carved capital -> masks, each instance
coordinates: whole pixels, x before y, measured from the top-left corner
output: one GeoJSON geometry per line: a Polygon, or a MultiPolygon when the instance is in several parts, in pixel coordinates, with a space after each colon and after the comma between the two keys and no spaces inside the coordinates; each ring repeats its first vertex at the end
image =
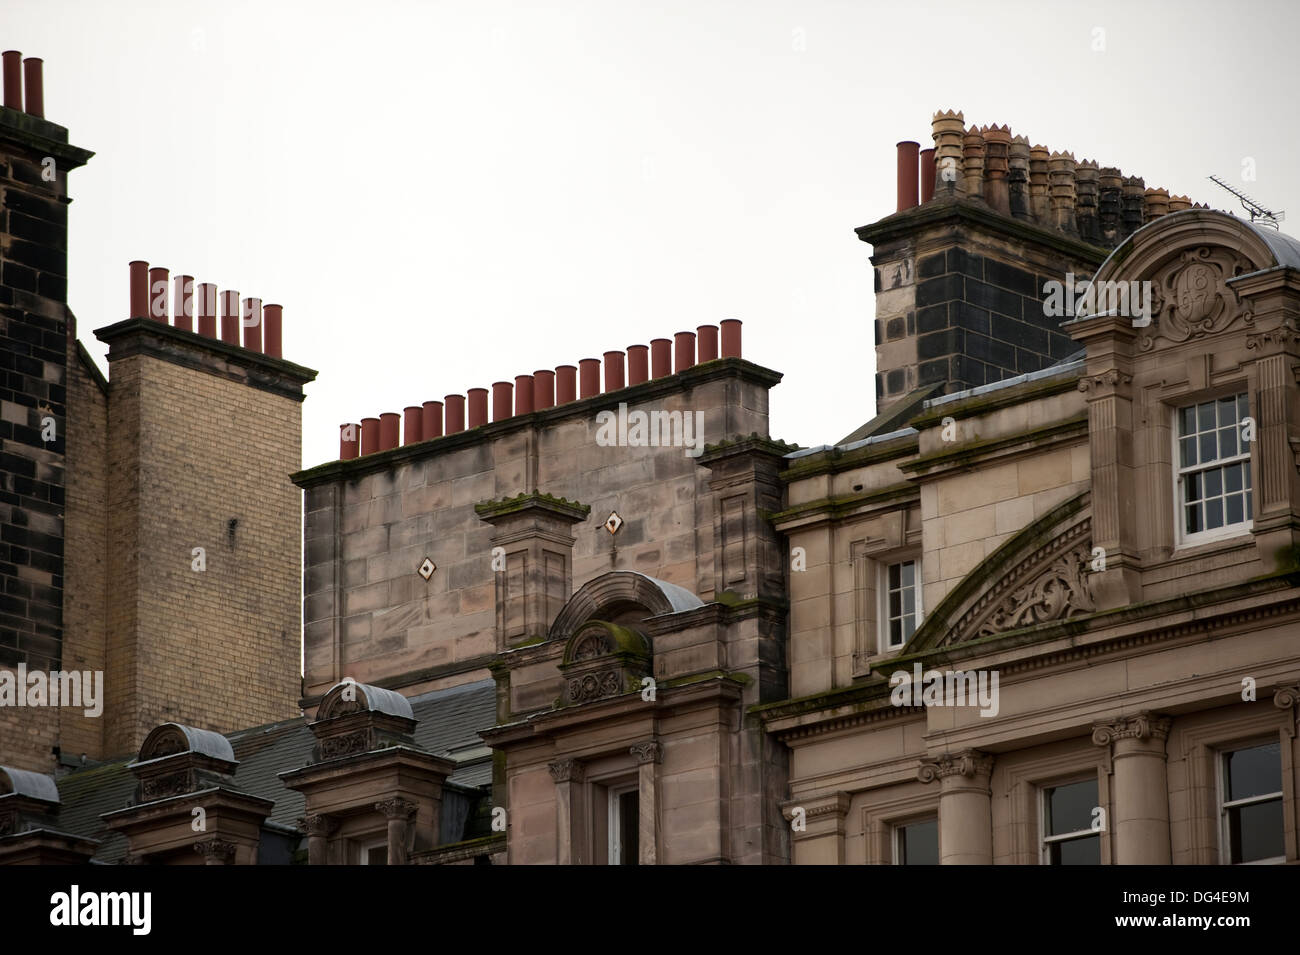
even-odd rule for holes
{"type": "Polygon", "coordinates": [[[1093,392],[1099,397],[1114,393],[1118,389],[1128,386],[1133,380],[1132,375],[1122,372],[1117,369],[1112,368],[1096,375],[1085,375],[1081,377],[1077,386],[1078,390],[1084,393],[1093,392]]]}
{"type": "Polygon", "coordinates": [[[400,819],[410,820],[418,814],[418,804],[402,797],[391,797],[374,803],[375,809],[380,812],[389,820],[400,819]]]}
{"type": "Polygon", "coordinates": [[[1258,351],[1261,357],[1281,352],[1292,352],[1300,347],[1300,330],[1296,326],[1295,320],[1289,316],[1284,318],[1277,328],[1248,334],[1246,338],[1247,350],[1258,351]]]}
{"type": "Polygon", "coordinates": [[[928,783],[951,776],[958,776],[970,779],[991,773],[994,758],[977,750],[969,749],[956,753],[945,753],[938,757],[922,759],[918,771],[918,779],[923,783],[928,783]]]}
{"type": "Polygon", "coordinates": [[[1300,685],[1288,685],[1275,688],[1274,693],[1273,702],[1275,706],[1281,709],[1290,709],[1295,707],[1300,701],[1300,685]]]}
{"type": "Polygon", "coordinates": [[[309,837],[331,835],[337,827],[337,822],[332,818],[326,815],[317,813],[298,818],[297,823],[299,828],[303,830],[309,837]]]}
{"type": "Polygon", "coordinates": [[[548,768],[555,783],[572,782],[581,782],[584,777],[584,767],[580,761],[573,759],[562,759],[549,764],[548,768]]]}
{"type": "Polygon", "coordinates": [[[1172,719],[1147,712],[1143,712],[1131,717],[1127,717],[1112,721],[1099,722],[1093,725],[1092,740],[1096,745],[1105,746],[1117,740],[1128,739],[1143,739],[1163,740],[1167,738],[1172,719]]]}
{"type": "Polygon", "coordinates": [[[657,740],[651,740],[634,744],[630,747],[630,751],[638,764],[655,763],[662,763],[662,746],[657,740]]]}
{"type": "Polygon", "coordinates": [[[200,855],[210,864],[229,864],[233,859],[236,848],[235,844],[220,839],[216,837],[194,843],[193,848],[200,855]]]}

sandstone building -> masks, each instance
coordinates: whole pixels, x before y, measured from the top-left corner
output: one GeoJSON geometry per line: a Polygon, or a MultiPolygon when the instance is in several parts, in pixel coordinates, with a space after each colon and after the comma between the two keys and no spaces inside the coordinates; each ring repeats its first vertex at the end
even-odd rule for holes
{"type": "Polygon", "coordinates": [[[86,162],[61,130],[10,99],[6,53],[3,266],[5,378],[1,668],[104,670],[108,681],[102,717],[59,708],[0,709],[0,860],[235,864],[1146,863],[1296,861],[1300,474],[1300,243],[1102,167],[946,111],[933,118],[934,150],[899,144],[899,209],[859,231],[876,267],[877,414],[838,445],[803,449],[768,435],[769,394],[782,375],[743,356],[740,322],[730,320],[343,424],[338,460],[299,471],[302,389],[316,374],[279,356],[279,308],[225,292],[218,336],[217,289],[132,262],[128,317],[95,333],[108,346],[109,380],[98,378],[64,303],[67,180],[38,181],[43,149],[86,162]],[[1055,314],[1050,288],[1073,277],[1151,292],[1055,314]],[[39,440],[45,416],[67,441],[39,440]]]}

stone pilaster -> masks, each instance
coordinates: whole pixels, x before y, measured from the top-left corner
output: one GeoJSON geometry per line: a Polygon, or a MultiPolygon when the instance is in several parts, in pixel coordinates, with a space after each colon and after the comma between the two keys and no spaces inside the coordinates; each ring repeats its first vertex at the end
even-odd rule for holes
{"type": "Polygon", "coordinates": [[[851,802],[851,795],[843,790],[821,796],[792,801],[782,806],[783,815],[792,822],[800,818],[798,814],[802,813],[802,829],[795,829],[793,833],[794,848],[793,863],[804,865],[845,865],[845,825],[851,802]]]}
{"type": "Polygon", "coordinates": [[[398,796],[375,802],[375,809],[387,818],[387,837],[388,865],[404,865],[408,864],[409,829],[418,812],[418,804],[398,796]]]}
{"type": "Polygon", "coordinates": [[[548,768],[556,785],[557,837],[556,865],[586,864],[590,862],[582,850],[582,809],[583,793],[581,784],[585,777],[584,768],[580,761],[573,759],[562,759],[549,764],[548,768]]]}
{"type": "MultiPolygon", "coordinates": [[[[1132,440],[1133,416],[1132,375],[1128,372],[1129,362],[1123,359],[1119,367],[1112,367],[1098,374],[1084,374],[1077,388],[1087,396],[1092,484],[1092,546],[1103,550],[1105,569],[1090,574],[1089,583],[1098,609],[1109,609],[1134,604],[1140,599],[1141,583],[1137,564],[1136,519],[1136,497],[1132,492],[1136,479],[1132,440]]],[[[1122,329],[1123,318],[1097,319],[1108,324],[1111,329],[1122,329]]]]}
{"type": "Polygon", "coordinates": [[[990,865],[993,861],[990,781],[993,763],[993,757],[976,750],[969,749],[956,753],[946,753],[936,758],[923,759],[918,770],[918,778],[922,783],[940,782],[939,835],[941,864],[971,864],[990,865]]]}
{"type": "Polygon", "coordinates": [[[298,818],[298,826],[308,835],[308,865],[328,865],[328,844],[329,836],[337,829],[337,822],[327,815],[317,813],[298,818]]]}
{"type": "Polygon", "coordinates": [[[1111,824],[1115,864],[1169,865],[1172,861],[1170,836],[1166,744],[1171,722],[1169,718],[1145,712],[1134,716],[1094,724],[1092,736],[1094,744],[1110,747],[1113,780],[1111,787],[1112,801],[1111,824]]]}
{"type": "Polygon", "coordinates": [[[638,763],[639,844],[639,865],[653,865],[657,863],[658,809],[658,768],[662,761],[662,747],[656,739],[632,745],[629,750],[638,763]]]}

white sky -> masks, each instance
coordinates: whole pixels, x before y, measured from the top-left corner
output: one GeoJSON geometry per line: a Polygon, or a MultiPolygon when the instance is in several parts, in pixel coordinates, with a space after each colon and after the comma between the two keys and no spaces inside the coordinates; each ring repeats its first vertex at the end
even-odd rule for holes
{"type": "Polygon", "coordinates": [[[962,108],[968,124],[1004,123],[1053,149],[1066,149],[1226,210],[1238,205],[1204,177],[1217,172],[1267,206],[1299,213],[1295,3],[689,2],[118,2],[2,0],[0,45],[44,58],[46,115],[97,156],[70,176],[70,302],[84,343],[102,364],[105,350],[91,331],[127,317],[127,261],[137,258],[285,306],[284,357],[319,370],[304,407],[304,465],[337,458],[338,424],[391,410],[733,317],[744,320],[745,357],[786,374],[773,393],[771,434],[805,445],[835,442],[874,414],[871,251],[851,231],[895,210],[895,142],[928,139],[935,109],[962,108]],[[1241,182],[1244,158],[1254,158],[1258,180],[1241,182]]]}

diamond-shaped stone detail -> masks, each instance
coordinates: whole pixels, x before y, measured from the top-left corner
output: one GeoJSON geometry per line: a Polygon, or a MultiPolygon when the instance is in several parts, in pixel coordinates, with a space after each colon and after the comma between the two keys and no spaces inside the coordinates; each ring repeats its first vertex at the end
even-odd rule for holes
{"type": "Polygon", "coordinates": [[[418,569],[418,572],[426,581],[429,580],[438,567],[430,559],[426,557],[418,569]]]}
{"type": "Polygon", "coordinates": [[[616,511],[612,511],[604,524],[605,529],[612,535],[617,533],[621,528],[624,522],[620,516],[616,511]]]}

